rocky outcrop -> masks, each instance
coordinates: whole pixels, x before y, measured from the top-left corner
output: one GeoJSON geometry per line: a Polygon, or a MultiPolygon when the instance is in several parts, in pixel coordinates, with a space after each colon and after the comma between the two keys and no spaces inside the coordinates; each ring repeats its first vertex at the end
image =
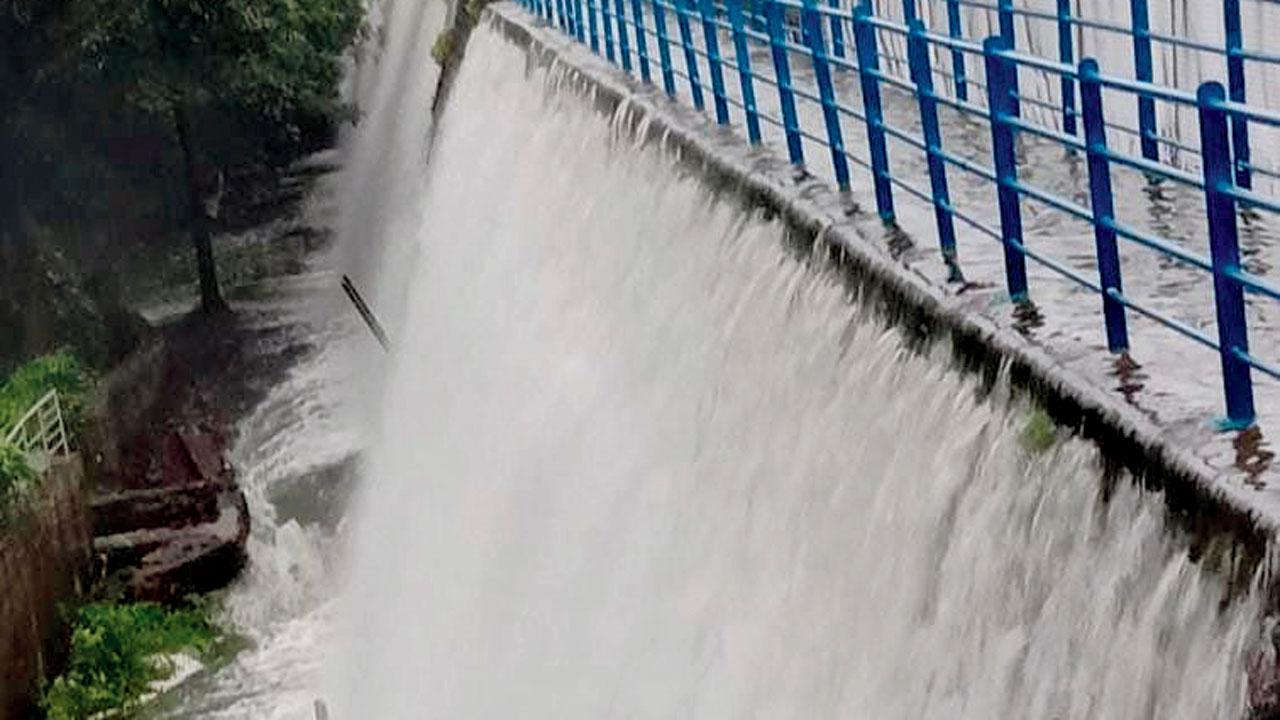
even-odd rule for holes
{"type": "Polygon", "coordinates": [[[1248,663],[1248,709],[1247,720],[1280,720],[1280,623],[1276,623],[1271,630],[1269,643],[1259,643],[1260,647],[1254,649],[1248,663]]]}
{"type": "Polygon", "coordinates": [[[225,458],[229,443],[231,421],[252,400],[237,390],[236,370],[246,350],[246,339],[233,315],[216,318],[191,318],[160,329],[161,340],[140,352],[104,381],[84,442],[91,450],[87,464],[95,489],[90,506],[94,538],[93,551],[105,596],[117,599],[177,604],[191,595],[226,587],[245,566],[250,519],[246,502],[236,483],[234,470],[225,458]]]}
{"type": "MultiPolygon", "coordinates": [[[[226,586],[240,573],[247,559],[244,548],[251,523],[245,498],[234,482],[234,473],[224,459],[221,435],[192,431],[173,431],[140,443],[153,449],[156,455],[146,464],[149,487],[100,492],[90,503],[94,536],[93,548],[108,596],[167,604],[179,603],[192,594],[208,592],[226,586]]],[[[136,477],[125,485],[138,484],[136,477]]]]}
{"type": "Polygon", "coordinates": [[[249,531],[249,513],[243,494],[233,486],[203,482],[190,486],[126,492],[101,497],[93,503],[94,528],[101,533],[93,541],[94,552],[107,576],[107,592],[134,600],[173,604],[181,601],[191,594],[208,592],[226,586],[240,573],[246,561],[244,547],[249,531]]]}

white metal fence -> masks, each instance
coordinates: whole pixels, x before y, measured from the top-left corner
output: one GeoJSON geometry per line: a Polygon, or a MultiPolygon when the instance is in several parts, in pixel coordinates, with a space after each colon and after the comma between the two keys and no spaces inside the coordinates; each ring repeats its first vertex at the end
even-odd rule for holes
{"type": "Polygon", "coordinates": [[[59,396],[56,390],[50,390],[27,411],[4,435],[5,442],[14,445],[26,453],[32,468],[41,473],[47,470],[52,458],[70,453],[70,447],[63,417],[59,396]]]}

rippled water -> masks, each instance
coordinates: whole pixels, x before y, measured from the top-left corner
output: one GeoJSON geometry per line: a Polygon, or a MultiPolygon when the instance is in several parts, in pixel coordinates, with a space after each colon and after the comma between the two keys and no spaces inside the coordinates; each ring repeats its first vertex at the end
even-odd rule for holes
{"type": "Polygon", "coordinates": [[[227,661],[215,663],[162,699],[148,716],[164,718],[312,718],[311,705],[317,695],[325,657],[333,642],[334,600],[338,583],[336,570],[343,533],[343,518],[356,474],[356,454],[367,442],[350,405],[354,382],[348,353],[364,345],[352,336],[353,324],[343,309],[331,276],[326,273],[276,287],[273,299],[241,314],[256,315],[273,330],[281,352],[301,350],[301,355],[287,375],[249,416],[240,421],[230,458],[250,506],[252,529],[247,548],[250,560],[244,575],[231,587],[222,602],[222,621],[245,647],[227,661]]]}

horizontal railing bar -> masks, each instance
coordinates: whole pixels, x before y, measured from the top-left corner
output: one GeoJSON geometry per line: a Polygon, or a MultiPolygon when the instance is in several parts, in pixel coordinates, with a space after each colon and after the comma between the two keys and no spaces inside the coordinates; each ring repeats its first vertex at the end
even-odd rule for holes
{"type": "Polygon", "coordinates": [[[1153,250],[1157,251],[1172,257],[1186,264],[1211,272],[1214,270],[1211,262],[1160,239],[1156,238],[1116,221],[1099,221],[1100,225],[1114,231],[1121,237],[1153,250]]]}
{"type": "Polygon", "coordinates": [[[1263,109],[1229,100],[1214,104],[1220,108],[1230,115],[1246,119],[1253,122],[1266,124],[1275,127],[1280,127],[1280,112],[1263,109]]]}
{"type": "Polygon", "coordinates": [[[1096,77],[1100,85],[1114,89],[1127,91],[1137,95],[1149,96],[1155,99],[1192,107],[1197,106],[1198,100],[1194,93],[1136,80],[1101,74],[1096,77]]]}
{"type": "Polygon", "coordinates": [[[1101,288],[1093,281],[1081,275],[1073,269],[1067,267],[1060,262],[1038,252],[1030,249],[1020,242],[1014,241],[1010,245],[1023,255],[1069,279],[1076,283],[1094,292],[1101,292],[1101,288]]]}
{"type": "Polygon", "coordinates": [[[1280,64],[1280,54],[1244,49],[1242,49],[1233,54],[1243,59],[1272,64],[1280,64]]]}
{"type": "Polygon", "coordinates": [[[1020,193],[1030,197],[1087,223],[1092,224],[1096,221],[1091,210],[1071,201],[1060,198],[1048,192],[1028,184],[1017,182],[1011,186],[1020,193]]]}
{"type": "Polygon", "coordinates": [[[1252,367],[1276,379],[1280,380],[1280,366],[1275,365],[1264,361],[1242,350],[1238,347],[1232,347],[1232,354],[1252,367]]]}
{"type": "MultiPolygon", "coordinates": [[[[1027,8],[1014,7],[1007,10],[1015,15],[1055,23],[1063,22],[1077,27],[1098,30],[1128,37],[1133,37],[1134,33],[1133,27],[1117,23],[1074,16],[1059,17],[1056,12],[1027,8]]],[[[1161,44],[1224,56],[1229,54],[1227,47],[1210,44],[1206,41],[1184,38],[1153,31],[1149,31],[1145,34],[1152,40],[1161,44]]],[[[1264,63],[1280,64],[1280,56],[1263,53],[1252,53],[1245,51],[1239,51],[1238,56],[1264,63]]],[[[956,0],[961,5],[997,12],[1005,11],[998,4],[976,0],[956,0]]]]}
{"type": "Polygon", "coordinates": [[[1273,199],[1259,194],[1255,191],[1233,186],[1222,188],[1224,193],[1251,207],[1264,209],[1276,213],[1280,213],[1280,200],[1273,199]]]}
{"type": "Polygon", "coordinates": [[[1108,291],[1107,295],[1143,316],[1177,332],[1205,347],[1214,351],[1220,350],[1217,342],[1200,331],[1181,321],[1165,316],[1129,299],[1122,294],[1114,291],[1108,291]]]}
{"type": "Polygon", "coordinates": [[[997,122],[1004,122],[1011,126],[1037,136],[1054,141],[1073,150],[1082,151],[1086,149],[1085,143],[1079,139],[1056,130],[1037,125],[1016,117],[1005,117],[997,122]]]}
{"type": "Polygon", "coordinates": [[[1223,269],[1223,274],[1240,284],[1246,291],[1280,300],[1280,289],[1264,280],[1256,275],[1239,268],[1233,269],[1223,269]]]}
{"type": "Polygon", "coordinates": [[[1247,168],[1252,172],[1256,174],[1260,174],[1275,179],[1280,180],[1280,171],[1266,166],[1263,166],[1248,162],[1241,162],[1240,166],[1247,168]]]}

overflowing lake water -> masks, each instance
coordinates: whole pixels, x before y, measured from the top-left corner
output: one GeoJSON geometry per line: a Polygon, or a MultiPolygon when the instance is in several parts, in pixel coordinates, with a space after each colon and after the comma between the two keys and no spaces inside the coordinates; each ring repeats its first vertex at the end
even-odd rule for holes
{"type": "Polygon", "coordinates": [[[428,51],[444,12],[425,0],[398,0],[383,7],[381,56],[358,74],[357,93],[373,111],[351,139],[340,191],[342,245],[334,264],[355,277],[391,330],[393,351],[385,358],[332,297],[297,318],[308,348],[292,374],[241,426],[235,457],[255,517],[250,569],[226,599],[227,619],[251,642],[227,664],[199,675],[166,700],[166,717],[309,718],[322,697],[336,720],[355,718],[973,718],[1241,718],[1245,704],[1245,660],[1262,624],[1261,593],[1236,589],[1195,559],[1159,497],[1105,466],[1095,447],[1054,429],[1026,401],[956,370],[943,349],[920,351],[862,306],[838,273],[772,218],[702,184],[660,142],[638,143],[621,117],[605,118],[561,67],[539,65],[485,23],[476,29],[442,115],[429,112],[437,70],[428,51]]]}

